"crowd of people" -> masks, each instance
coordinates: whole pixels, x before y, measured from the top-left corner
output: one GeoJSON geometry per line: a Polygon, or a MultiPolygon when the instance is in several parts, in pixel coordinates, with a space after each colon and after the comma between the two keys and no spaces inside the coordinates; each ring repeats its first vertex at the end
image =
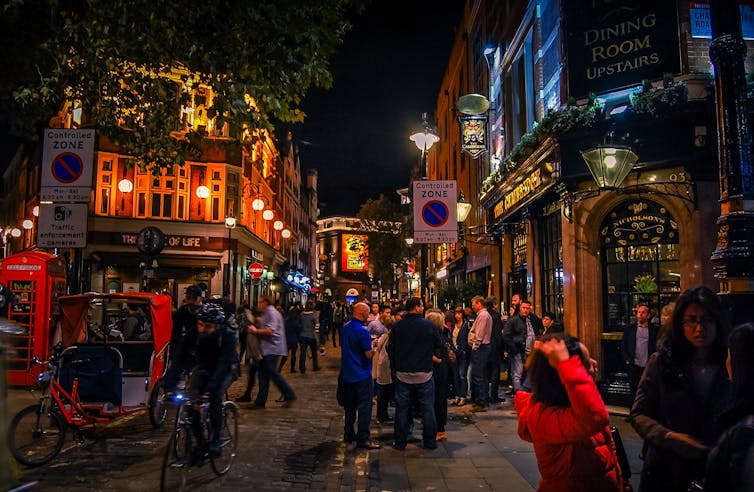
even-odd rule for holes
{"type": "MultiPolygon", "coordinates": [[[[379,424],[393,423],[393,448],[403,450],[411,440],[415,420],[421,421],[421,446],[435,450],[439,441],[446,440],[448,405],[470,405],[470,412],[481,412],[513,395],[520,437],[533,443],[541,478],[539,490],[630,490],[626,469],[622,469],[605,405],[596,383],[597,364],[583,343],[567,333],[551,311],[536,316],[531,301],[514,294],[505,313],[495,298],[474,297],[469,304],[445,311],[426,305],[419,297],[392,304],[361,301],[351,305],[329,299],[281,308],[264,296],[255,310],[222,302],[223,323],[215,310],[206,315],[198,287],[188,287],[183,306],[175,313],[170,368],[165,380],[170,389],[182,372],[196,364],[205,370],[192,383],[218,400],[234,377],[224,377],[243,360],[248,370],[247,389],[236,401],[251,403],[252,410],[265,408],[271,381],[282,395],[275,401],[288,406],[297,396],[282,375],[290,358],[289,372],[318,371],[327,343],[341,350],[337,400],[344,410],[344,439],[347,449],[378,449],[382,445],[369,436],[373,413],[379,424]],[[206,338],[211,321],[234,335],[239,351],[216,351],[206,338]],[[503,394],[500,375],[506,373],[510,389],[503,394]],[[252,392],[257,379],[260,387],[252,401],[252,392]]],[[[620,347],[631,392],[635,395],[628,419],[643,441],[640,491],[754,490],[754,323],[731,329],[717,294],[704,287],[689,289],[660,311],[661,323],[653,323],[650,305],[634,306],[634,322],[626,326],[620,347]]]]}

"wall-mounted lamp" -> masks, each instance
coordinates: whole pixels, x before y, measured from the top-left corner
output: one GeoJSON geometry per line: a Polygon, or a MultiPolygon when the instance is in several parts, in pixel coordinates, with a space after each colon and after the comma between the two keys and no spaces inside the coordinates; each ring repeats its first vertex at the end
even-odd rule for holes
{"type": "Polygon", "coordinates": [[[580,152],[586,164],[594,179],[600,189],[613,189],[619,187],[623,181],[629,174],[633,166],[638,160],[638,156],[632,151],[631,147],[623,145],[605,144],[580,152]]]}
{"type": "Polygon", "coordinates": [[[20,237],[22,235],[22,231],[19,229],[14,227],[14,228],[11,229],[10,232],[11,237],[16,238],[20,237]]]}
{"type": "Polygon", "coordinates": [[[262,216],[264,220],[269,221],[273,219],[274,217],[274,213],[271,209],[267,209],[263,212],[262,216]]]}
{"type": "Polygon", "coordinates": [[[282,230],[284,227],[283,221],[277,220],[273,223],[273,228],[278,231],[282,230]]]}
{"type": "Polygon", "coordinates": [[[472,208],[472,204],[467,201],[464,195],[463,191],[461,191],[457,200],[456,213],[457,211],[457,222],[465,222],[472,208]]]}
{"type": "Polygon", "coordinates": [[[287,229],[283,229],[281,233],[282,238],[287,239],[289,239],[290,238],[292,234],[290,230],[286,228],[287,229]]]}
{"type": "Polygon", "coordinates": [[[39,215],[39,206],[37,205],[35,205],[32,210],[32,213],[34,217],[38,217],[39,215]]]}
{"type": "MultiPolygon", "coordinates": [[[[123,211],[125,204],[125,194],[130,193],[133,189],[133,182],[125,177],[119,181],[117,186],[122,195],[121,194],[121,199],[120,210],[123,211]]],[[[125,170],[124,173],[125,175],[125,170]]]]}
{"type": "Polygon", "coordinates": [[[32,220],[30,219],[25,219],[22,223],[22,227],[27,230],[28,230],[32,229],[34,225],[32,220]]]}
{"type": "Polygon", "coordinates": [[[201,185],[197,187],[196,192],[196,196],[200,199],[198,203],[198,208],[197,210],[198,214],[201,214],[201,201],[209,197],[210,195],[210,191],[208,187],[204,185],[201,185]]]}

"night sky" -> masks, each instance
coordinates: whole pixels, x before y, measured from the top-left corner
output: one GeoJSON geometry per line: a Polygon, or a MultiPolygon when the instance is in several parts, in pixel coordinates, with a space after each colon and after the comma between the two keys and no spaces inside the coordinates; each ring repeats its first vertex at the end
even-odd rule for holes
{"type": "Polygon", "coordinates": [[[419,158],[419,151],[408,138],[421,124],[421,112],[427,112],[434,126],[433,113],[452,45],[463,11],[464,0],[434,3],[388,0],[375,0],[362,15],[352,21],[353,26],[332,62],[333,86],[330,90],[313,90],[301,104],[307,115],[305,122],[293,128],[301,153],[301,163],[304,173],[311,168],[318,170],[321,217],[337,215],[356,215],[360,205],[370,198],[377,198],[381,192],[397,202],[396,188],[408,187],[411,168],[419,158]]]}

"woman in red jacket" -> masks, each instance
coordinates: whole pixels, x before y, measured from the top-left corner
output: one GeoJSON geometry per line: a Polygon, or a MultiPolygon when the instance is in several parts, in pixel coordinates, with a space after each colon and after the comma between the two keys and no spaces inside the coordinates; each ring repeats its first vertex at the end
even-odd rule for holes
{"type": "Polygon", "coordinates": [[[610,432],[608,413],[594,381],[594,361],[590,359],[587,348],[575,338],[561,334],[552,334],[536,342],[526,364],[532,392],[518,391],[515,397],[515,407],[519,418],[518,433],[521,438],[533,443],[541,478],[538,491],[543,492],[557,491],[570,492],[584,491],[597,492],[607,491],[620,492],[624,489],[616,454],[615,445],[610,432]]]}

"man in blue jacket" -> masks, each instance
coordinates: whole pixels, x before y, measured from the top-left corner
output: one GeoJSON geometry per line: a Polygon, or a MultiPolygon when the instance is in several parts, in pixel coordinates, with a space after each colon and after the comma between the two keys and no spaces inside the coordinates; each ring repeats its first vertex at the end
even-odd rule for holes
{"type": "Polygon", "coordinates": [[[343,403],[345,414],[344,439],[348,450],[352,450],[358,447],[368,449],[380,449],[380,444],[369,439],[372,410],[373,381],[372,376],[372,361],[373,354],[371,337],[368,330],[364,325],[369,313],[369,306],[361,301],[354,306],[353,318],[343,326],[341,338],[341,384],[344,397],[343,403]],[[357,423],[357,429],[354,433],[354,423],[357,423]]]}
{"type": "Polygon", "coordinates": [[[434,406],[433,354],[444,347],[439,332],[432,323],[423,317],[424,306],[420,298],[412,297],[406,301],[407,315],[393,326],[387,348],[392,368],[395,372],[395,385],[396,411],[394,425],[395,440],[394,449],[402,450],[406,447],[410,424],[411,405],[413,400],[418,401],[423,423],[422,428],[423,446],[427,449],[437,449],[436,441],[437,427],[434,406]]]}

